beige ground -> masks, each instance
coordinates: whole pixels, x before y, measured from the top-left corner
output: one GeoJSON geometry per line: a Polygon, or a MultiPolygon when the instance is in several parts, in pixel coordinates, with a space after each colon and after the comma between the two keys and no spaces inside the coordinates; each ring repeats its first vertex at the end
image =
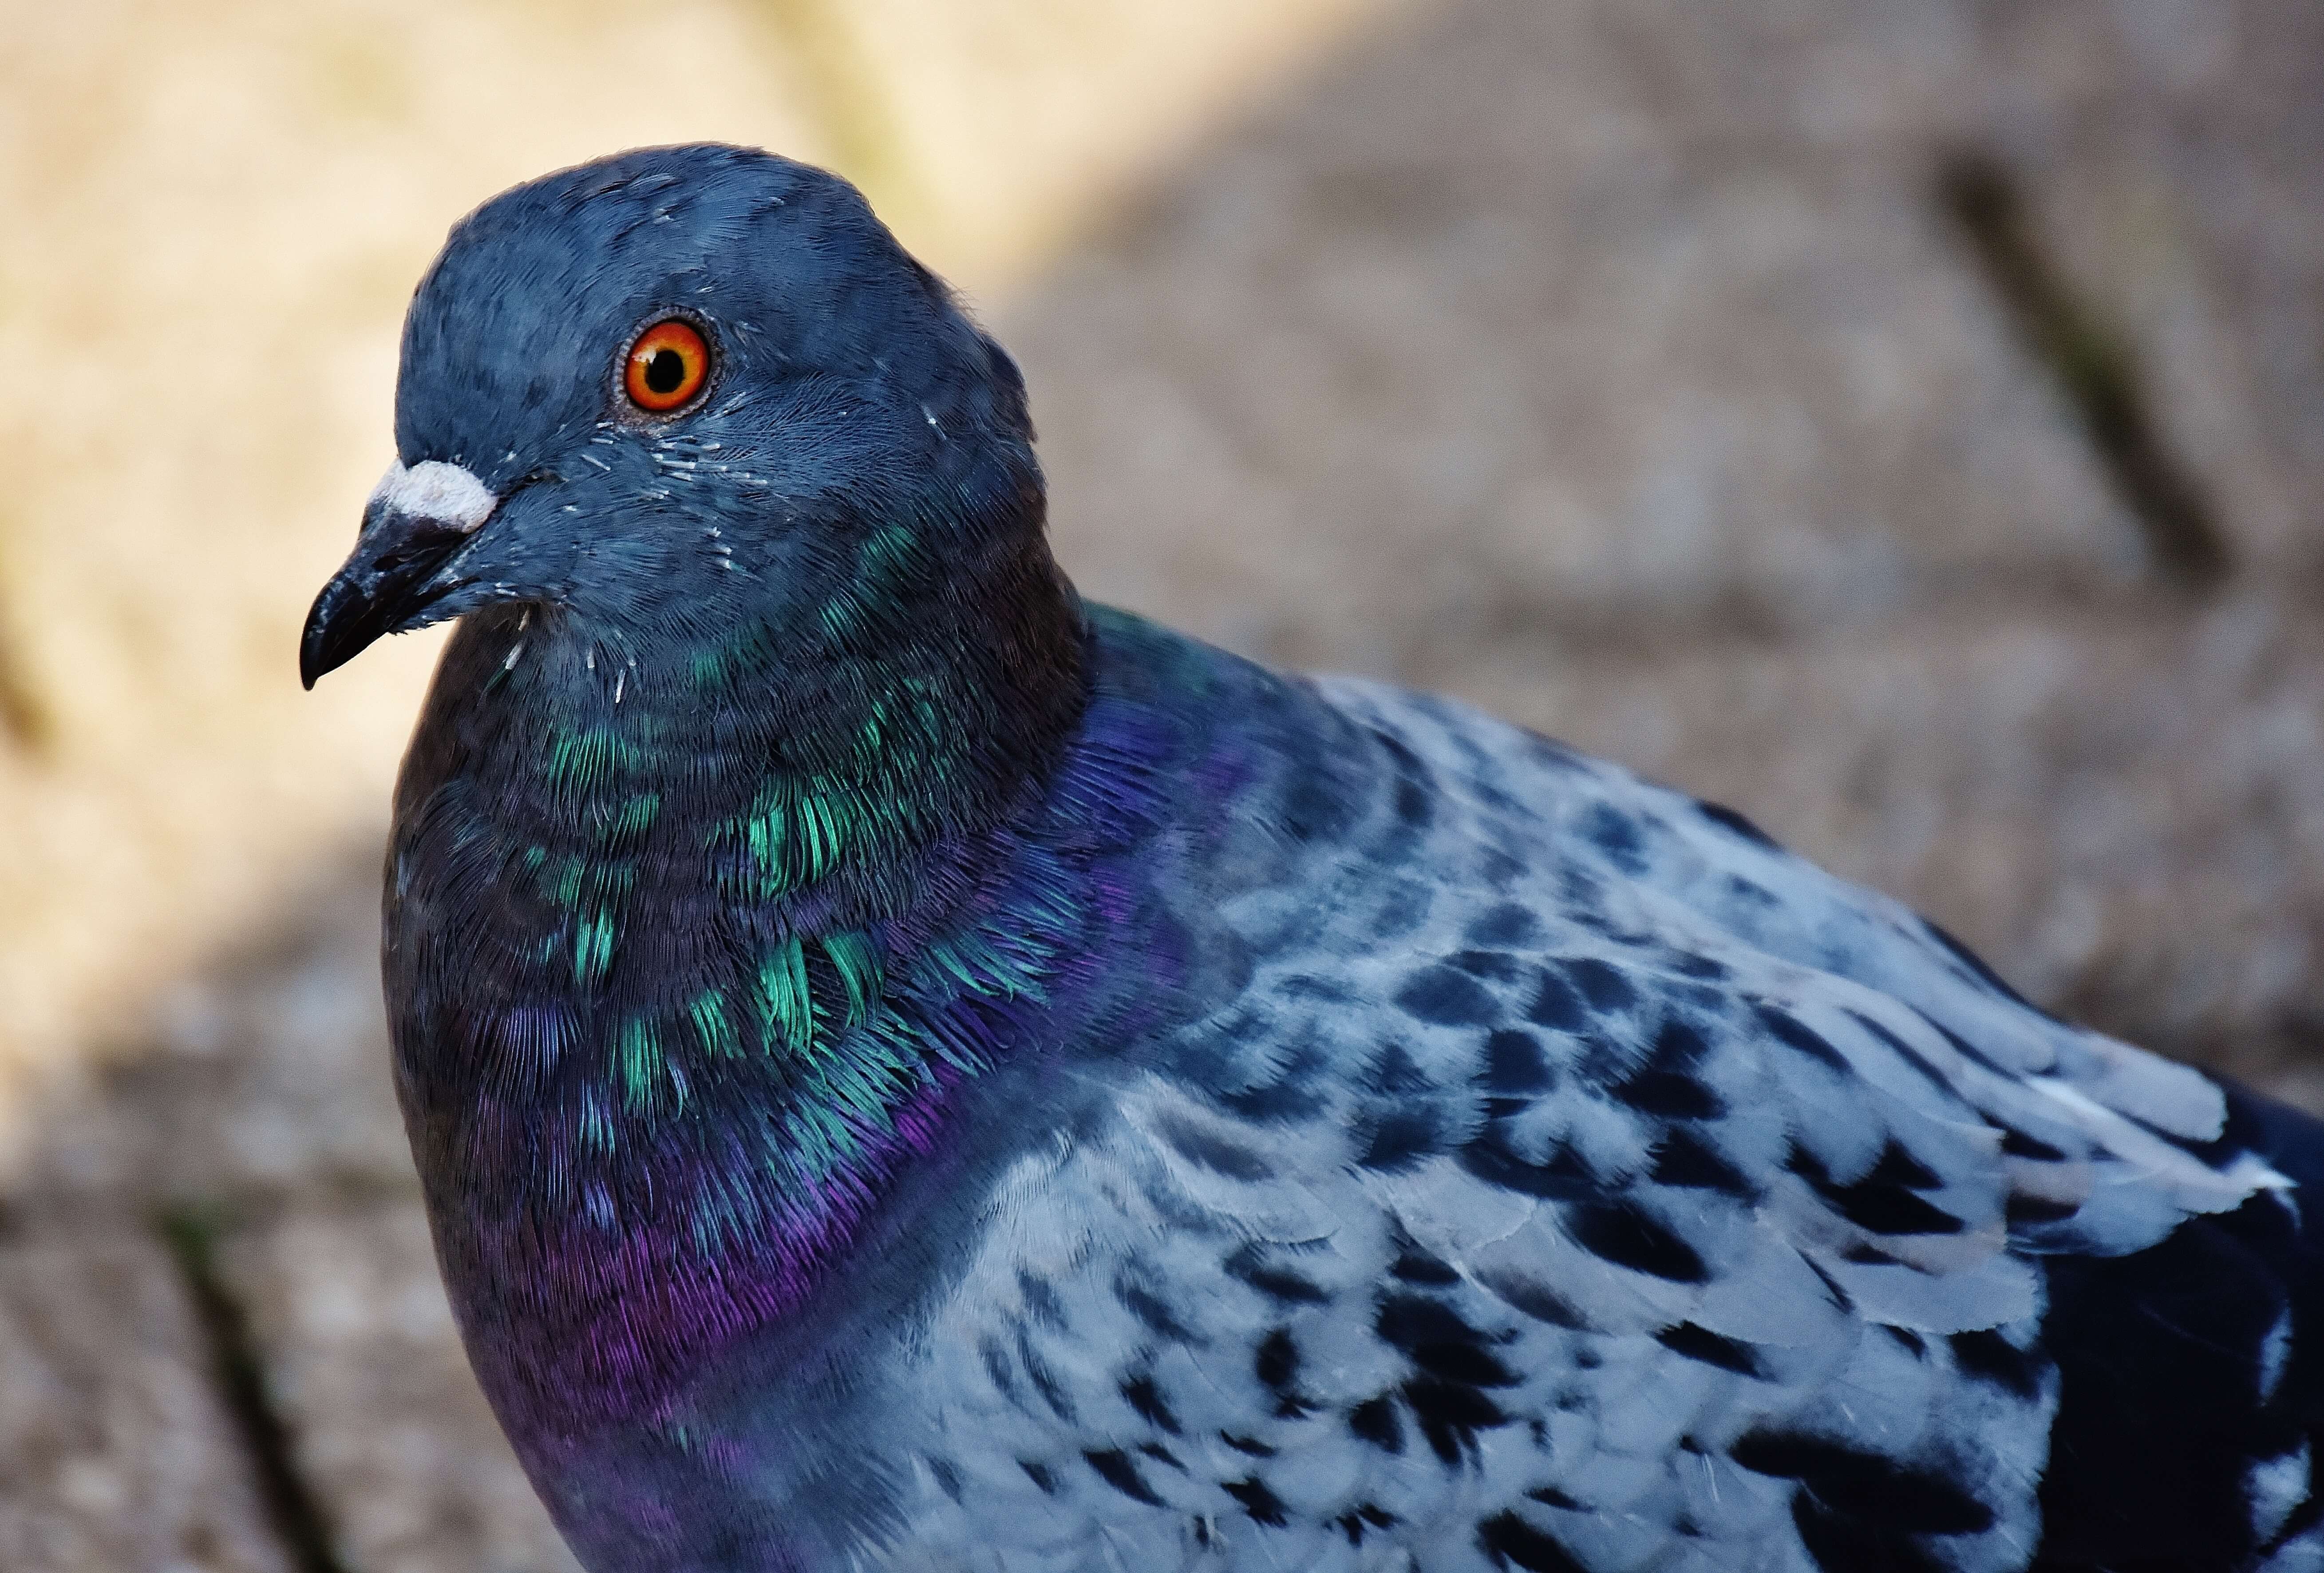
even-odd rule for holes
{"type": "Polygon", "coordinates": [[[270,1501],[197,1288],[235,1309],[288,1463],[346,1569],[549,1568],[564,1564],[464,1373],[431,1272],[383,1071],[371,883],[385,787],[430,650],[409,640],[302,696],[292,675],[295,628],[384,458],[396,312],[447,222],[508,180],[618,144],[707,134],[764,143],[853,170],[912,245],[969,287],[1028,372],[1063,556],[1084,587],[1271,659],[1373,671],[1448,689],[1732,802],[1823,861],[1923,903],[2040,999],[2324,1106],[2324,10],[2294,0],[899,0],[449,8],[12,6],[0,42],[0,1122],[22,1139],[0,1259],[0,1568],[283,1568],[299,1531],[270,1501]],[[2021,190],[2033,246],[2131,365],[2160,450],[2208,505],[2234,570],[2207,589],[2171,584],[2106,459],[1934,196],[1940,162],[1966,147],[1998,160],[2021,190]],[[191,1204],[216,1229],[190,1277],[150,1220],[191,1204]]]}

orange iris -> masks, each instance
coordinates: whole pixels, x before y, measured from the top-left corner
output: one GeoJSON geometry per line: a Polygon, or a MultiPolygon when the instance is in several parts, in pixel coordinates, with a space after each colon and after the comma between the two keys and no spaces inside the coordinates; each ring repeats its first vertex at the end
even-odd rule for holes
{"type": "Polygon", "coordinates": [[[652,413],[666,413],[684,406],[696,396],[706,384],[710,367],[709,347],[698,329],[682,319],[671,319],[655,324],[638,336],[628,354],[623,381],[629,399],[641,409],[652,413]]]}

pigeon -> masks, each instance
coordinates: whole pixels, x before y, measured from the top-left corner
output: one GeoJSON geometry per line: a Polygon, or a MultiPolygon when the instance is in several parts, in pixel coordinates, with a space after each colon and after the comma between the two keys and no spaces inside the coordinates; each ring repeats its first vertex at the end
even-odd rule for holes
{"type": "Polygon", "coordinates": [[[1826,1573],[2316,1569],[2324,1564],[2314,1450],[2324,1415],[2324,1254],[2304,1219],[2324,1175],[2324,1128],[2280,1104],[2044,1013],[1932,923],[1785,852],[1742,818],[1454,703],[1367,681],[1286,675],[1077,596],[1051,557],[1025,384],[1010,357],[840,178],[762,152],[702,144],[623,153],[504,192],[456,225],[408,309],[389,468],[302,635],[308,686],[383,635],[456,617],[398,782],[385,870],[383,966],[394,1077],[448,1295],[477,1378],[561,1533],[598,1573],[1826,1573]]]}

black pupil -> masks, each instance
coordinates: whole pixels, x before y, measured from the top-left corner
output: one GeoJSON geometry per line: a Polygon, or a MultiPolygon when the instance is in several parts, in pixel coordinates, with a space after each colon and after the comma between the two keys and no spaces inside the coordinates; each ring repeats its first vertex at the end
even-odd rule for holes
{"type": "Polygon", "coordinates": [[[672,348],[663,347],[655,351],[648,361],[644,373],[644,382],[649,390],[659,395],[667,395],[676,391],[683,383],[686,374],[685,359],[679,352],[672,348]]]}

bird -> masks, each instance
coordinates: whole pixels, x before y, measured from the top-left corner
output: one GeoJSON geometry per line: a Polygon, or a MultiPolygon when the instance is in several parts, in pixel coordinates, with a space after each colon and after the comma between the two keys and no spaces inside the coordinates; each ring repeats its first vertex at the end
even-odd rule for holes
{"type": "Polygon", "coordinates": [[[2279,1573],[2324,1567],[2315,1452],[2324,1411],[2324,1254],[2305,1219],[2324,1180],[2324,1127],[2281,1103],[2044,1013],[1940,927],[1782,848],[1745,818],[1452,701],[1360,680],[1286,674],[1078,596],[1051,553],[1026,383],[1011,358],[842,178],[759,150],[712,144],[628,151],[495,196],[453,227],[404,319],[391,464],[301,636],[306,687],[386,634],[455,619],[397,782],[384,869],[383,972],[395,1083],[449,1300],[480,1386],[573,1553],[597,1573],[2279,1573]]]}

